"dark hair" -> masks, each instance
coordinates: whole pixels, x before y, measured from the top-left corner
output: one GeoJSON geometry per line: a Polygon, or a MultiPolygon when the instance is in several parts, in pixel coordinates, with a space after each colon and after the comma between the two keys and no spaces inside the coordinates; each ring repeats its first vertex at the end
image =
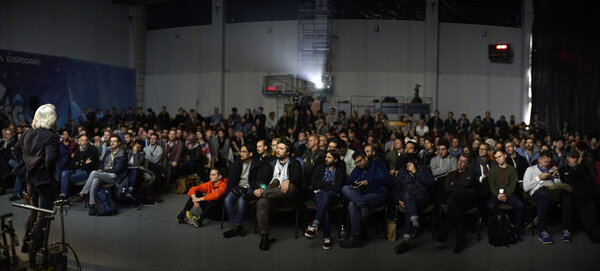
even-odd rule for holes
{"type": "Polygon", "coordinates": [[[444,147],[449,148],[450,145],[448,141],[444,139],[440,140],[439,140],[437,144],[438,147],[442,146],[446,146],[444,147]]]}
{"type": "Polygon", "coordinates": [[[552,159],[553,157],[553,152],[550,150],[546,150],[548,151],[544,151],[539,154],[539,158],[543,157],[547,157],[552,159]]]}
{"type": "Polygon", "coordinates": [[[141,139],[137,139],[133,142],[135,146],[136,145],[140,145],[143,146],[144,144],[144,143],[141,139]]]}
{"type": "Polygon", "coordinates": [[[217,174],[222,176],[222,171],[223,173],[222,169],[218,168],[214,168],[210,170],[214,170],[217,171],[217,174]]]}
{"type": "Polygon", "coordinates": [[[339,152],[335,150],[330,150],[326,152],[326,154],[330,154],[335,158],[338,160],[342,159],[341,158],[341,156],[339,152]]]}
{"type": "Polygon", "coordinates": [[[242,147],[245,147],[249,153],[255,153],[255,148],[248,144],[244,144],[240,147],[240,151],[242,147]]]}
{"type": "Polygon", "coordinates": [[[114,134],[114,133],[110,135],[110,138],[113,138],[114,137],[118,139],[118,142],[119,144],[123,142],[122,141],[120,137],[116,134],[114,134]]]}
{"type": "Polygon", "coordinates": [[[339,138],[336,138],[337,148],[339,149],[343,149],[347,148],[347,144],[346,141],[339,138]]]}
{"type": "Polygon", "coordinates": [[[467,163],[470,163],[470,157],[466,154],[464,152],[460,152],[462,153],[458,156],[460,157],[458,158],[463,157],[467,159],[467,163]]]}
{"type": "Polygon", "coordinates": [[[366,158],[366,154],[364,150],[360,149],[356,151],[355,151],[352,156],[353,161],[354,160],[359,157],[366,158]]]}
{"type": "Polygon", "coordinates": [[[503,149],[499,149],[494,151],[493,152],[494,155],[499,152],[503,153],[501,154],[506,154],[506,151],[503,149]]]}

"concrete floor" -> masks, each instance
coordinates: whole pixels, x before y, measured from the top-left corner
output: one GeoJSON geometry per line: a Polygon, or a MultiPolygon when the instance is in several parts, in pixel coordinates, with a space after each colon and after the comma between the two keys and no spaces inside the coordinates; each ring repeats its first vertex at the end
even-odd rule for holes
{"type": "MultiPolygon", "coordinates": [[[[411,250],[402,255],[395,254],[393,249],[398,243],[377,239],[372,228],[371,239],[365,242],[365,247],[357,249],[344,249],[339,247],[336,241],[332,250],[324,251],[321,247],[321,238],[309,240],[303,237],[294,240],[291,216],[282,216],[273,223],[272,237],[277,239],[268,252],[258,250],[259,237],[251,233],[244,237],[224,239],[218,222],[212,221],[204,227],[196,228],[190,225],[177,223],[176,215],[186,202],[186,195],[163,195],[164,203],[154,206],[144,206],[140,211],[123,207],[118,215],[109,217],[90,217],[81,205],[71,205],[65,218],[66,241],[76,250],[84,270],[286,270],[508,270],[594,270],[600,266],[600,246],[590,242],[586,235],[575,232],[573,244],[558,242],[552,245],[543,245],[534,237],[527,234],[524,241],[508,248],[495,248],[488,244],[486,233],[482,231],[482,240],[478,242],[474,233],[467,233],[468,248],[460,255],[451,254],[455,239],[451,236],[447,244],[434,243],[429,232],[413,241],[411,250]]],[[[8,194],[0,197],[0,214],[11,212],[19,238],[23,235],[23,227],[28,211],[9,205],[8,194]]],[[[57,219],[52,225],[51,241],[59,241],[59,224],[57,219]]],[[[246,216],[245,227],[251,232],[254,226],[254,212],[246,216]]],[[[559,225],[550,228],[554,240],[560,240],[559,225]]],[[[75,270],[74,258],[69,254],[69,270],[75,270]]]]}

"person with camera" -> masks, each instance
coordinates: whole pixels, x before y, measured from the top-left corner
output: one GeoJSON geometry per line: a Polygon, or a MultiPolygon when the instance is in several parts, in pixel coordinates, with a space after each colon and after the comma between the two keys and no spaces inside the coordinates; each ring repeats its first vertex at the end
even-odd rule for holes
{"type": "Polygon", "coordinates": [[[318,230],[321,226],[323,234],[323,249],[327,250],[332,249],[330,216],[329,211],[330,206],[337,203],[341,189],[345,179],[345,163],[340,160],[339,152],[334,150],[330,150],[326,153],[324,161],[316,165],[312,175],[311,184],[315,194],[314,197],[315,198],[316,212],[311,224],[307,228],[305,232],[305,236],[310,239],[315,237],[318,230]]]}
{"type": "Polygon", "coordinates": [[[254,149],[247,145],[240,146],[240,154],[239,159],[235,160],[231,168],[229,173],[227,186],[225,192],[225,205],[229,220],[231,224],[231,229],[223,233],[224,238],[231,238],[239,235],[244,237],[245,233],[243,227],[243,222],[246,206],[249,200],[253,198],[253,190],[259,188],[258,183],[256,182],[258,174],[263,164],[258,157],[254,157],[254,149]]]}
{"type": "Polygon", "coordinates": [[[204,219],[208,218],[214,220],[219,220],[222,209],[222,203],[221,199],[225,195],[225,191],[227,186],[227,179],[223,177],[221,171],[218,169],[211,169],[209,177],[209,181],[193,187],[187,192],[189,198],[184,207],[177,217],[181,225],[185,222],[196,227],[197,228],[203,225],[204,219]],[[198,217],[192,215],[190,210],[202,208],[202,214],[198,217]]]}
{"type": "Polygon", "coordinates": [[[406,210],[404,218],[403,235],[403,239],[399,245],[395,247],[396,253],[400,254],[406,252],[409,248],[411,239],[418,237],[422,232],[418,218],[418,211],[428,205],[430,201],[430,194],[429,189],[433,186],[434,178],[429,168],[419,166],[419,160],[417,154],[408,154],[405,168],[400,168],[394,180],[394,199],[400,206],[406,210]]]}
{"type": "MultiPolygon", "coordinates": [[[[553,244],[554,242],[548,233],[546,228],[549,212],[553,202],[543,191],[542,187],[550,187],[561,182],[558,172],[558,166],[551,166],[553,154],[550,150],[539,153],[538,164],[529,167],[525,172],[523,182],[524,190],[530,194],[532,200],[537,206],[538,227],[539,231],[538,239],[544,244],[553,244]]],[[[566,193],[560,193],[560,200],[562,232],[562,241],[566,243],[571,243],[571,234],[569,230],[571,227],[572,203],[571,197],[566,193]]]]}
{"type": "Polygon", "coordinates": [[[351,229],[349,238],[339,243],[341,248],[356,248],[362,246],[361,237],[361,221],[365,221],[368,217],[370,211],[385,204],[386,197],[388,193],[387,185],[389,181],[389,176],[386,166],[378,159],[369,161],[364,150],[358,150],[352,155],[353,161],[356,166],[350,175],[346,184],[342,189],[342,192],[349,201],[348,208],[351,229]]]}

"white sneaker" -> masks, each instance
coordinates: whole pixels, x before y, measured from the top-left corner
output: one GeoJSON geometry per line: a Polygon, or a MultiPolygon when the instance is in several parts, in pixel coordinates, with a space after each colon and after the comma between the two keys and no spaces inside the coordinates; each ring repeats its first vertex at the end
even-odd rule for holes
{"type": "Polygon", "coordinates": [[[323,239],[323,243],[322,248],[325,250],[330,250],[332,247],[332,242],[330,237],[326,237],[324,238],[323,239]]]}
{"type": "Polygon", "coordinates": [[[306,230],[304,234],[308,239],[311,239],[315,237],[317,232],[317,228],[311,225],[309,225],[306,230]]]}

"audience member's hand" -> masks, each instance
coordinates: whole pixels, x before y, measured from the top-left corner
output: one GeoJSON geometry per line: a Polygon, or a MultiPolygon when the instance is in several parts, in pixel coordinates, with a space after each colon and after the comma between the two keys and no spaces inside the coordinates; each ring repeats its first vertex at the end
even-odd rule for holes
{"type": "Polygon", "coordinates": [[[280,190],[282,194],[287,194],[288,190],[289,190],[289,186],[290,182],[289,180],[284,180],[286,181],[281,182],[279,186],[280,190]]]}
{"type": "Polygon", "coordinates": [[[256,189],[253,191],[254,197],[255,195],[258,199],[259,198],[263,195],[264,191],[265,190],[258,188],[260,189],[256,189]]]}
{"type": "Polygon", "coordinates": [[[498,200],[503,201],[501,202],[506,202],[507,200],[506,195],[504,194],[498,194],[498,200]]]}
{"type": "Polygon", "coordinates": [[[91,158],[88,158],[85,163],[86,164],[88,164],[92,162],[91,158]]]}
{"type": "Polygon", "coordinates": [[[538,175],[538,177],[540,180],[544,180],[550,177],[551,175],[548,173],[540,173],[542,174],[538,175]]]}
{"type": "Polygon", "coordinates": [[[399,204],[402,208],[406,208],[406,206],[405,202],[400,200],[399,203],[399,204]]]}
{"type": "Polygon", "coordinates": [[[176,167],[177,166],[177,162],[173,161],[175,162],[171,162],[172,167],[176,167]]]}

